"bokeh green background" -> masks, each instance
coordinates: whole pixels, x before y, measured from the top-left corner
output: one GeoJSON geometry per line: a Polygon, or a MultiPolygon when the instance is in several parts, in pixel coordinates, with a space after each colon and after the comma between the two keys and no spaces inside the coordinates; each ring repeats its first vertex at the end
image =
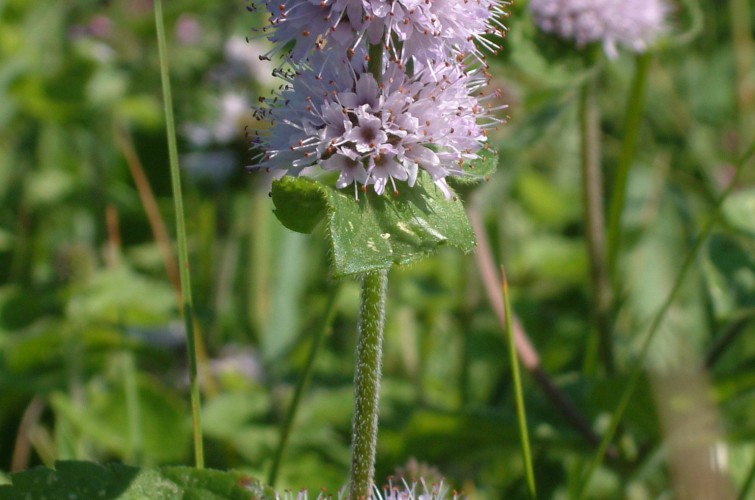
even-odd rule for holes
{"type": "MultiPolygon", "coordinates": [[[[150,199],[171,236],[174,225],[152,4],[146,0],[5,2],[0,0],[0,472],[2,482],[10,470],[72,458],[146,465],[192,463],[185,348],[175,292],[175,260],[166,259],[164,238],[148,216],[150,199]]],[[[627,378],[648,322],[668,293],[683,257],[708,218],[755,133],[755,58],[752,5],[745,0],[687,2],[675,4],[670,29],[651,58],[646,101],[625,207],[614,319],[618,372],[607,376],[595,354],[580,188],[577,95],[586,71],[576,51],[536,32],[522,2],[512,6],[503,52],[490,58],[494,85],[501,89],[511,119],[489,138],[500,153],[498,174],[468,197],[468,207],[482,218],[495,260],[506,265],[515,312],[539,353],[543,370],[597,432],[603,431],[627,378]]],[[[244,171],[250,156],[244,133],[260,126],[252,117],[251,104],[278,84],[256,56],[265,50],[264,39],[244,40],[262,20],[246,11],[244,2],[169,0],[165,8],[184,186],[194,300],[203,349],[201,365],[208,467],[239,469],[265,479],[277,444],[279,428],[331,292],[339,295],[332,330],[319,354],[282,467],[279,487],[337,490],[347,478],[358,285],[354,280],[330,281],[323,236],[293,234],[276,222],[268,195],[270,178],[244,171]]],[[[505,338],[483,290],[474,257],[451,250],[390,274],[377,478],[396,473],[396,467],[440,475],[475,498],[520,498],[525,492],[505,338]]],[[[711,456],[738,493],[752,481],[755,453],[755,173],[750,160],[670,310],[646,361],[648,372],[631,402],[617,442],[621,457],[602,465],[588,489],[593,498],[671,498],[677,486],[669,429],[659,418],[675,397],[711,419],[711,456]]],[[[567,421],[527,374],[524,387],[541,498],[568,498],[595,449],[567,421]]],[[[622,123],[636,59],[628,53],[602,67],[598,99],[602,112],[603,165],[608,196],[623,134],[622,123]]]]}

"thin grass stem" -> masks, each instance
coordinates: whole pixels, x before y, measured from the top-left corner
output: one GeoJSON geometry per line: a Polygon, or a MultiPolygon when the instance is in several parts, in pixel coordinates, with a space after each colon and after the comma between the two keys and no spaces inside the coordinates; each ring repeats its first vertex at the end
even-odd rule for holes
{"type": "Polygon", "coordinates": [[[275,453],[268,480],[268,486],[275,487],[283,457],[298,409],[300,405],[302,396],[311,379],[316,358],[324,339],[331,329],[333,319],[336,309],[338,294],[340,289],[337,285],[332,288],[328,297],[324,315],[320,325],[316,330],[304,369],[298,381],[293,398],[286,415],[281,431],[279,443],[275,453]]]}
{"type": "Polygon", "coordinates": [[[522,456],[525,469],[525,473],[529,496],[533,500],[537,498],[536,487],[525,409],[517,352],[514,340],[514,332],[511,307],[508,290],[508,284],[503,266],[502,265],[501,270],[502,283],[501,287],[505,313],[505,319],[506,333],[512,377],[514,386],[517,418],[520,436],[522,456]]]}
{"type": "Polygon", "coordinates": [[[622,216],[625,203],[627,183],[632,162],[644,107],[645,91],[647,84],[648,71],[651,59],[650,54],[644,53],[636,57],[634,76],[626,108],[623,130],[623,138],[621,150],[611,193],[607,238],[608,254],[608,273],[614,285],[614,293],[616,293],[616,268],[618,251],[621,247],[622,237],[622,216]]]}
{"type": "Polygon", "coordinates": [[[182,303],[182,313],[186,334],[189,368],[190,393],[193,424],[193,436],[196,468],[204,468],[204,456],[201,419],[201,407],[199,383],[197,372],[197,359],[193,318],[194,314],[191,290],[190,273],[180,174],[178,163],[177,145],[174,120],[165,31],[161,0],[155,0],[154,7],[160,64],[170,167],[175,213],[178,248],[182,303]]]}
{"type": "Polygon", "coordinates": [[[133,353],[128,350],[122,354],[121,362],[123,371],[125,399],[128,421],[128,458],[131,463],[139,465],[142,461],[143,457],[144,440],[141,425],[141,411],[138,390],[138,382],[133,353]]]}
{"type": "Polygon", "coordinates": [[[584,498],[586,487],[597,467],[601,464],[606,451],[615,434],[642,375],[645,358],[653,339],[683,283],[687,273],[691,267],[703,245],[720,216],[723,203],[734,189],[743,170],[743,165],[746,164],[755,151],[755,143],[752,143],[746,154],[737,162],[735,174],[727,187],[720,196],[708,220],[690,249],[687,253],[676,276],[672,287],[661,306],[653,318],[644,339],[637,359],[631,371],[631,375],[595,456],[587,468],[579,488],[577,498],[584,498]]]}
{"type": "Polygon", "coordinates": [[[750,491],[752,488],[753,483],[755,483],[755,459],[753,459],[746,477],[739,494],[737,497],[737,500],[745,500],[750,497],[750,491]]]}

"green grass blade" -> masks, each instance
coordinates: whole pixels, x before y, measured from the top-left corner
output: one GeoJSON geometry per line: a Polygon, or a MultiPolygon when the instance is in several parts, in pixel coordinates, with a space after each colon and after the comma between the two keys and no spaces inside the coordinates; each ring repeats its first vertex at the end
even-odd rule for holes
{"type": "Polygon", "coordinates": [[[330,292],[321,324],[315,333],[305,367],[299,379],[292,401],[285,418],[281,431],[279,443],[275,453],[268,481],[269,487],[275,487],[283,455],[285,451],[296,414],[301,402],[301,398],[311,379],[315,360],[324,339],[330,330],[335,312],[340,286],[334,285],[330,292]]]}
{"type": "Polygon", "coordinates": [[[193,305],[191,291],[190,274],[182,194],[172,100],[165,32],[161,0],[155,0],[154,5],[163,95],[170,168],[175,211],[182,303],[182,313],[185,327],[189,364],[190,391],[193,425],[193,436],[196,468],[204,468],[204,456],[201,423],[201,408],[199,384],[197,373],[197,358],[193,320],[193,305]]]}
{"type": "Polygon", "coordinates": [[[504,305],[506,332],[512,376],[514,384],[517,418],[520,436],[523,460],[525,468],[526,481],[530,498],[533,499],[537,498],[536,493],[536,486],[529,439],[527,425],[526,414],[524,402],[518,358],[513,335],[514,330],[508,290],[508,284],[503,267],[501,267],[502,281],[502,289],[504,305]]]}
{"type": "Polygon", "coordinates": [[[142,463],[144,447],[144,439],[141,426],[141,413],[136,369],[133,352],[127,351],[122,354],[120,359],[122,367],[124,382],[124,388],[128,421],[128,453],[127,458],[132,464],[141,465],[142,463]]]}
{"type": "Polygon", "coordinates": [[[745,500],[750,497],[750,491],[752,488],[753,483],[755,483],[755,458],[750,466],[749,470],[737,499],[738,500],[745,500]]]}
{"type": "Polygon", "coordinates": [[[607,240],[608,250],[608,274],[616,284],[616,267],[618,251],[621,246],[621,220],[625,201],[628,177],[633,158],[644,107],[644,98],[651,55],[646,53],[636,56],[635,72],[626,108],[621,151],[611,193],[607,240]]]}

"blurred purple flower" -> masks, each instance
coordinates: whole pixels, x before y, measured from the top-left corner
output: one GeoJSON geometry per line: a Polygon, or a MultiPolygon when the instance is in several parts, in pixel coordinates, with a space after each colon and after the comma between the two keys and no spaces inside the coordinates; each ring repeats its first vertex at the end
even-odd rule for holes
{"type": "Polygon", "coordinates": [[[607,56],[612,59],[618,56],[617,45],[621,45],[635,52],[642,52],[666,30],[665,20],[670,7],[662,0],[531,0],[529,6],[536,24],[545,32],[552,33],[562,38],[575,41],[577,46],[581,48],[590,43],[597,42],[601,43],[607,56]]]}
{"type": "Polygon", "coordinates": [[[202,33],[202,28],[196,16],[188,14],[182,14],[178,19],[175,26],[176,37],[179,42],[185,45],[195,45],[200,41],[202,33]]]}

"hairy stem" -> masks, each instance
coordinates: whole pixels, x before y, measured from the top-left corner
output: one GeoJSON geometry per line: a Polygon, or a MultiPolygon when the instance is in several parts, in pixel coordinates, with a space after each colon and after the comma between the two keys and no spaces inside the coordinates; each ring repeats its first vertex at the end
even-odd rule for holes
{"type": "Polygon", "coordinates": [[[351,476],[349,500],[367,499],[370,495],[373,483],[378,419],[378,407],[381,372],[382,347],[387,279],[387,269],[367,272],[363,277],[356,357],[355,382],[355,403],[353,419],[351,476]]]}

